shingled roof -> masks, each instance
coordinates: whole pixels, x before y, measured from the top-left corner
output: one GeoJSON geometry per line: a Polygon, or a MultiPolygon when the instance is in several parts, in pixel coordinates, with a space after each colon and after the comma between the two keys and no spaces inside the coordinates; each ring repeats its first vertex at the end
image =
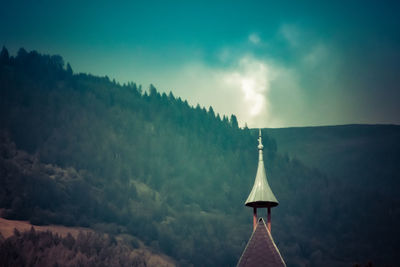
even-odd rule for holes
{"type": "Polygon", "coordinates": [[[272,237],[263,219],[260,218],[257,225],[250,238],[242,255],[239,260],[237,266],[242,267],[246,266],[247,267],[266,266],[277,267],[286,266],[286,265],[277,247],[274,242],[272,237]]]}

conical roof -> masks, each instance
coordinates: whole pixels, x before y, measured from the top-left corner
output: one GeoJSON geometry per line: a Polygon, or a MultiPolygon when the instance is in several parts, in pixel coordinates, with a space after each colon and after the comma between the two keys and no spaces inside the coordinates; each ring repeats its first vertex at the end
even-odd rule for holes
{"type": "Polygon", "coordinates": [[[256,177],[253,187],[245,203],[246,206],[255,207],[273,207],[278,205],[278,202],[271,189],[268,183],[265,169],[263,159],[263,148],[261,136],[261,129],[259,132],[259,140],[258,138],[259,143],[258,147],[259,153],[259,159],[256,177]]]}
{"type": "Polygon", "coordinates": [[[281,267],[285,267],[286,265],[266,225],[263,219],[260,218],[257,225],[250,238],[243,253],[240,258],[237,267],[256,267],[260,266],[281,267]]]}

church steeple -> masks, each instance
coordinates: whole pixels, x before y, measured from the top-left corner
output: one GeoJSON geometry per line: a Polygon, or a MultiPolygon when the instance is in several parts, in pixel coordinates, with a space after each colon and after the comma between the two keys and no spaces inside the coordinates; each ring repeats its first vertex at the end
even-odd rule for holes
{"type": "Polygon", "coordinates": [[[257,172],[254,184],[252,189],[245,203],[246,206],[253,207],[253,228],[254,230],[257,223],[257,208],[268,208],[268,228],[271,232],[271,207],[275,207],[279,204],[268,183],[263,158],[263,150],[264,146],[262,144],[261,130],[260,128],[258,142],[259,158],[257,172]]]}
{"type": "Polygon", "coordinates": [[[258,145],[259,155],[258,167],[254,185],[245,203],[246,206],[253,207],[253,232],[238,262],[237,267],[273,266],[276,267],[287,267],[271,235],[271,208],[278,205],[278,202],[271,189],[268,183],[263,160],[263,149],[261,133],[261,128],[259,131],[258,145]],[[266,225],[263,218],[257,219],[257,208],[268,208],[268,219],[266,225]]]}

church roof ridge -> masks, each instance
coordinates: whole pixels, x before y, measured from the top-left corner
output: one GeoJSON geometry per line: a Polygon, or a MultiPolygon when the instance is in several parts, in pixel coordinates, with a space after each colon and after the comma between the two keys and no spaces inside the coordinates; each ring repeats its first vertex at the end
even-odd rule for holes
{"type": "Polygon", "coordinates": [[[287,267],[271,235],[263,218],[260,218],[255,229],[252,234],[238,262],[237,267],[246,266],[278,266],[287,267]],[[266,232],[267,238],[264,237],[266,232]]]}

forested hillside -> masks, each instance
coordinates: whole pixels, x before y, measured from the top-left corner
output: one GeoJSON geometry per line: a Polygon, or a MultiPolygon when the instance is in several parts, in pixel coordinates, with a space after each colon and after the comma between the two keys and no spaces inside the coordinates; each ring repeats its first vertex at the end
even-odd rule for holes
{"type": "Polygon", "coordinates": [[[296,158],[311,167],[317,168],[325,172],[338,177],[345,177],[349,179],[352,176],[364,179],[377,175],[382,176],[382,175],[395,177],[400,172],[400,159],[399,155],[400,147],[400,125],[342,125],[339,126],[299,127],[285,128],[265,129],[267,134],[277,141],[279,148],[279,153],[286,154],[292,158],[296,158]],[[383,168],[386,172],[382,173],[383,168]]]}
{"type": "Polygon", "coordinates": [[[31,230],[21,233],[16,229],[13,236],[5,240],[0,237],[0,261],[3,266],[102,266],[146,266],[146,261],[144,256],[131,254],[131,248],[126,244],[117,241],[115,238],[92,233],[81,233],[75,238],[70,234],[64,237],[48,232],[36,232],[33,227],[31,230]]]}
{"type": "MultiPolygon", "coordinates": [[[[12,219],[26,219],[35,224],[58,224],[96,227],[112,234],[127,233],[137,236],[154,249],[168,254],[183,266],[231,266],[235,265],[251,233],[252,225],[251,210],[243,206],[253,184],[257,163],[257,133],[246,128],[240,130],[235,116],[221,118],[212,108],[194,107],[172,94],[159,93],[152,85],[147,91],[133,83],[121,85],[105,77],[98,77],[86,74],[74,74],[69,64],[65,65],[61,56],[48,56],[20,49],[17,56],[13,57],[3,48],[0,57],[0,117],[1,121],[0,196],[0,207],[5,209],[3,216],[12,219]]],[[[272,234],[288,266],[348,266],[356,262],[365,263],[369,260],[377,264],[395,264],[398,230],[392,229],[400,217],[397,203],[398,197],[383,194],[373,198],[391,207],[375,216],[365,209],[370,202],[369,195],[358,194],[354,196],[332,177],[318,170],[318,166],[307,167],[299,161],[277,153],[277,143],[263,131],[264,151],[269,182],[281,205],[272,210],[272,234]],[[387,224],[381,226],[382,217],[387,224]]],[[[393,178],[387,185],[397,189],[399,182],[393,178]]]]}

